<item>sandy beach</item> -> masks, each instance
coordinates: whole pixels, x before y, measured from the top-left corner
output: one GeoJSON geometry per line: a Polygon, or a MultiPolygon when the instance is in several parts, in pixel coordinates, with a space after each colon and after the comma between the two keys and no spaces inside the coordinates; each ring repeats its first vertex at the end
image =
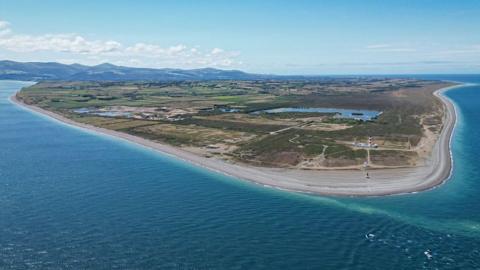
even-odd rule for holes
{"type": "Polygon", "coordinates": [[[181,149],[128,134],[76,122],[60,115],[37,107],[25,104],[18,100],[14,94],[11,98],[11,102],[60,121],[67,124],[123,139],[145,147],[153,149],[205,168],[237,178],[270,187],[299,192],[326,195],[359,196],[375,196],[408,193],[426,190],[441,184],[447,180],[451,174],[453,163],[450,146],[452,136],[456,121],[456,114],[454,105],[442,94],[446,91],[459,86],[454,86],[437,90],[434,94],[443,102],[446,108],[444,119],[444,127],[433,149],[430,157],[426,160],[425,165],[411,168],[385,169],[369,170],[370,178],[365,178],[365,172],[358,170],[335,170],[321,171],[255,167],[242,164],[235,164],[212,158],[201,157],[181,149]]]}

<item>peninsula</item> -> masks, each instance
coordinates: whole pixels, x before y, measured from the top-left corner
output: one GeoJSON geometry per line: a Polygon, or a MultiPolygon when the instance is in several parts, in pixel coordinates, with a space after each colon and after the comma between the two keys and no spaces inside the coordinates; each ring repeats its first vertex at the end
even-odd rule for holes
{"type": "Polygon", "coordinates": [[[441,92],[455,85],[451,83],[410,79],[364,77],[360,78],[346,77],[342,78],[291,79],[172,81],[44,81],[23,89],[11,98],[15,103],[69,124],[127,140],[159,151],[212,170],[267,186],[294,191],[319,194],[360,196],[385,195],[419,191],[431,188],[443,182],[449,177],[452,165],[450,150],[450,141],[456,117],[452,103],[441,92]]]}

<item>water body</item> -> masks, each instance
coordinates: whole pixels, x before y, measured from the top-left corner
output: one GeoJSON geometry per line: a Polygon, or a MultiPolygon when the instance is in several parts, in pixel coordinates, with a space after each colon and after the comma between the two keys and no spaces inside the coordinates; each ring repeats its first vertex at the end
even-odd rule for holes
{"type": "Polygon", "coordinates": [[[131,113],[130,112],[110,111],[103,111],[92,108],[80,108],[78,109],[74,109],[73,112],[80,114],[89,114],[101,116],[110,117],[131,117],[131,113]]]}
{"type": "MultiPolygon", "coordinates": [[[[248,183],[204,170],[119,140],[69,127],[12,105],[6,98],[26,83],[0,81],[0,269],[260,269],[480,269],[480,167],[478,163],[480,128],[480,86],[468,86],[447,93],[459,110],[459,120],[453,142],[455,167],[452,179],[442,186],[426,192],[399,196],[364,198],[346,198],[311,196],[280,191],[248,183]]],[[[480,83],[480,76],[444,76],[439,78],[480,83]]]]}
{"type": "Polygon", "coordinates": [[[355,119],[365,121],[369,121],[379,116],[381,112],[368,110],[354,110],[350,109],[328,108],[302,108],[287,107],[283,108],[279,108],[264,110],[253,112],[253,114],[266,113],[270,114],[291,112],[308,113],[324,113],[335,114],[339,118],[355,119]]]}

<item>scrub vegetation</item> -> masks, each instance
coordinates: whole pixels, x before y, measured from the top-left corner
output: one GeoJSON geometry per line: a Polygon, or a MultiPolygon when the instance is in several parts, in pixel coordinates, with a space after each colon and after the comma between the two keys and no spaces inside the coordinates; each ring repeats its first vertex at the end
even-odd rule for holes
{"type": "Polygon", "coordinates": [[[434,140],[442,129],[443,104],[431,94],[448,83],[407,79],[365,78],[331,78],[295,81],[282,80],[234,81],[129,82],[42,82],[22,90],[16,96],[26,103],[59,113],[76,121],[132,134],[183,148],[201,155],[260,166],[283,167],[306,169],[359,168],[367,161],[373,166],[383,167],[414,166],[420,163],[418,152],[423,150],[423,140],[434,140]],[[327,108],[378,111],[380,115],[368,121],[341,117],[336,113],[294,112],[266,113],[260,110],[286,108],[327,108]],[[370,137],[372,144],[367,145],[370,137]]]}

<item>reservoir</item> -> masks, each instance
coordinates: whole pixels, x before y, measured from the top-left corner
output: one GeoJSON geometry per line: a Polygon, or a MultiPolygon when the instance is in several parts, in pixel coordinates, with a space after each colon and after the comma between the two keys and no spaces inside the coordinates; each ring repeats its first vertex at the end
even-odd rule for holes
{"type": "Polygon", "coordinates": [[[379,116],[382,113],[378,111],[364,110],[341,109],[335,108],[303,108],[285,107],[283,108],[279,108],[264,110],[253,112],[253,114],[267,113],[269,114],[294,112],[295,113],[313,113],[334,114],[336,118],[357,119],[355,120],[369,121],[379,116]]]}

